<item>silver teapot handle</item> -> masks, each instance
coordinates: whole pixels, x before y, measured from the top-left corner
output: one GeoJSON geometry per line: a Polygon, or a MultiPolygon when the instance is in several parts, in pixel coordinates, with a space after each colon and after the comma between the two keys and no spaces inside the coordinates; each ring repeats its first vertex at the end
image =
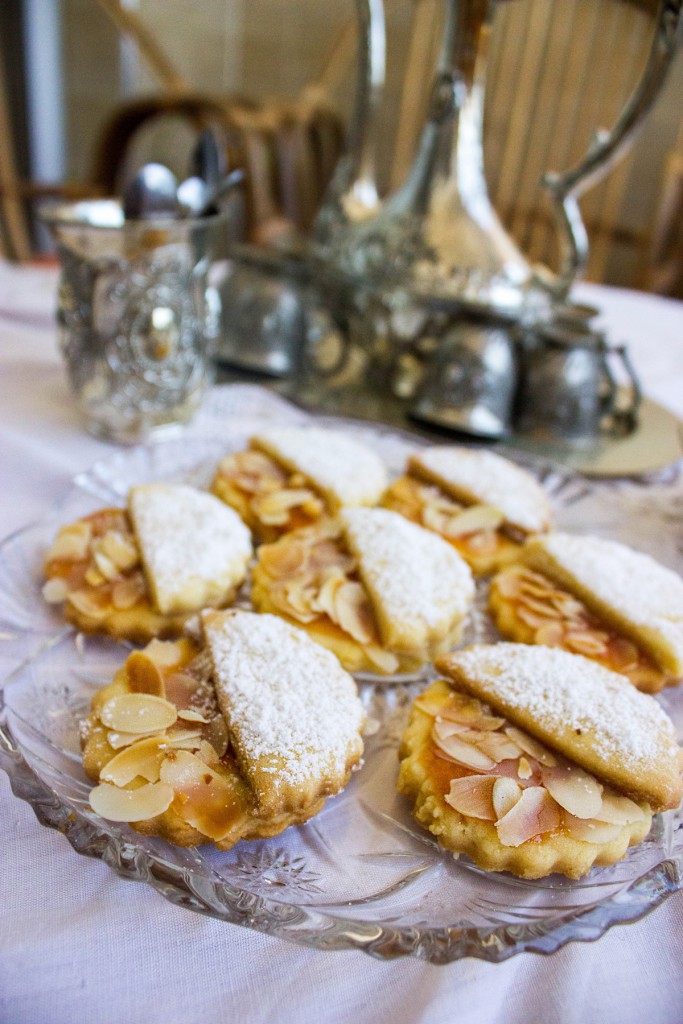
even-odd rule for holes
{"type": "Polygon", "coordinates": [[[535,272],[538,283],[559,301],[565,301],[576,278],[585,269],[588,253],[588,237],[578,204],[578,197],[607,173],[621,157],[637,133],[658,96],[670,68],[678,46],[683,38],[683,0],[659,0],[654,37],[644,72],[638,84],[611,130],[602,129],[597,132],[583,160],[573,168],[562,172],[549,172],[544,175],[542,181],[554,204],[556,217],[560,225],[562,254],[560,271],[555,275],[545,268],[538,268],[535,272]]]}

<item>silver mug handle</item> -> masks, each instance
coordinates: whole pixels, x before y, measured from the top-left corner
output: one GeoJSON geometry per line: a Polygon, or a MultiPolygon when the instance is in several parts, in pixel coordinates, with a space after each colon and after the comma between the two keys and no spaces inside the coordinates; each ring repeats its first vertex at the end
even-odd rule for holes
{"type": "Polygon", "coordinates": [[[659,0],[654,37],[643,75],[611,130],[599,130],[582,161],[575,167],[562,172],[549,172],[544,175],[542,181],[553,202],[555,215],[560,227],[562,256],[559,273],[555,274],[542,268],[535,270],[535,276],[539,284],[553,295],[557,301],[565,301],[576,278],[585,268],[588,255],[588,237],[578,204],[579,196],[606,174],[622,156],[640,128],[658,96],[670,68],[678,46],[683,38],[683,0],[659,0]]]}

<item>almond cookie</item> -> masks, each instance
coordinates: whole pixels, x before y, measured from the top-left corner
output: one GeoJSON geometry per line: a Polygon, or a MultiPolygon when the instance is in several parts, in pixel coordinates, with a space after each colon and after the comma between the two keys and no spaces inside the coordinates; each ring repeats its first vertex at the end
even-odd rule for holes
{"type": "Polygon", "coordinates": [[[513,463],[491,452],[452,446],[441,446],[426,449],[409,457],[406,474],[393,482],[381,502],[384,506],[437,533],[452,544],[478,575],[488,573],[515,560],[526,537],[549,529],[551,517],[550,505],[542,487],[530,474],[513,463]]]}
{"type": "Polygon", "coordinates": [[[465,853],[484,870],[506,870],[525,878],[540,878],[556,871],[577,879],[594,867],[614,864],[649,833],[653,813],[677,807],[683,794],[680,753],[671,721],[653,698],[639,692],[624,678],[580,656],[554,649],[504,643],[477,646],[439,658],[435,666],[446,678],[438,680],[416,700],[400,749],[399,790],[413,799],[415,818],[435,835],[440,845],[456,854],[465,853]]]}
{"type": "Polygon", "coordinates": [[[237,511],[259,541],[272,542],[285,533],[316,523],[323,517],[336,514],[342,507],[375,506],[387,485],[386,469],[380,458],[363,444],[342,433],[317,427],[284,427],[271,429],[252,438],[247,450],[226,456],[220,463],[212,484],[213,492],[237,511]]]}
{"type": "Polygon", "coordinates": [[[44,596],[49,603],[63,603],[65,618],[85,633],[103,632],[117,638],[143,643],[153,637],[178,637],[187,618],[203,608],[229,605],[245,577],[252,549],[249,533],[237,514],[212,495],[181,484],[151,484],[132,488],[129,494],[127,509],[104,509],[62,528],[46,556],[44,596]]]}
{"type": "Polygon", "coordinates": [[[585,655],[626,676],[642,691],[653,693],[680,682],[683,675],[683,579],[648,556],[616,542],[594,537],[555,533],[527,541],[522,552],[520,564],[503,570],[492,581],[488,607],[502,635],[521,642],[556,646],[585,655]]]}
{"type": "Polygon", "coordinates": [[[152,642],[145,650],[131,654],[112,682],[94,697],[91,716],[81,725],[85,773],[98,784],[90,794],[90,805],[101,817],[130,823],[137,832],[160,836],[176,845],[193,846],[212,841],[221,849],[229,849],[239,840],[269,837],[308,819],[345,786],[362,756],[364,714],[353,679],[343,671],[334,656],[277,617],[237,611],[207,611],[202,614],[203,641],[152,642]]]}
{"type": "Polygon", "coordinates": [[[273,612],[301,625],[316,640],[333,650],[347,670],[388,675],[413,671],[456,643],[475,592],[470,569],[454,549],[440,538],[386,509],[344,509],[337,518],[290,534],[273,544],[261,546],[253,576],[252,600],[257,610],[273,612]]]}

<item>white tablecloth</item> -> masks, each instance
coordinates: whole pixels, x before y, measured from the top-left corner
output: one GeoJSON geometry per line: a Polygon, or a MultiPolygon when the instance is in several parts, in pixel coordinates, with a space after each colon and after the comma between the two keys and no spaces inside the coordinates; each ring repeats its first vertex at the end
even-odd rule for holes
{"type": "MultiPolygon", "coordinates": [[[[317,952],[175,908],[146,886],[121,880],[105,864],[78,856],[62,836],[39,825],[29,807],[11,794],[7,778],[0,772],[0,808],[3,837],[0,846],[0,1023],[5,1024],[118,1024],[229,1021],[257,1024],[372,1021],[399,1024],[471,1022],[481,1024],[551,1021],[605,1024],[679,1024],[683,1019],[683,896],[674,896],[639,923],[615,928],[593,944],[571,944],[548,958],[525,953],[497,966],[470,959],[440,968],[412,959],[381,963],[360,952],[317,952]]],[[[54,271],[0,267],[0,536],[45,513],[74,475],[112,449],[82,433],[66,385],[57,350],[52,318],[55,278],[54,271]]],[[[584,286],[577,296],[602,307],[612,340],[628,342],[649,395],[683,415],[683,305],[649,296],[584,286]]]]}

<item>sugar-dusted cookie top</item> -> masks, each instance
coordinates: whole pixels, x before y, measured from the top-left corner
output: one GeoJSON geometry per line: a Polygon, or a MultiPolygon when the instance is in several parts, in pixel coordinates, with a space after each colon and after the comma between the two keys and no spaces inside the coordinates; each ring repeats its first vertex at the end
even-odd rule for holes
{"type": "Polygon", "coordinates": [[[437,484],[454,497],[472,503],[491,505],[503,513],[508,524],[526,533],[548,530],[551,518],[551,509],[546,495],[539,483],[527,472],[508,460],[491,452],[455,446],[435,446],[413,454],[409,460],[409,468],[414,474],[437,484]]]}
{"type": "Polygon", "coordinates": [[[310,639],[303,631],[270,614],[231,611],[227,612],[205,612],[202,618],[205,639],[211,655],[216,693],[242,770],[251,784],[261,813],[272,814],[301,807],[318,797],[339,791],[350,769],[360,758],[363,747],[360,732],[365,717],[353,680],[342,668],[334,655],[310,639]]]}
{"type": "Polygon", "coordinates": [[[204,606],[221,604],[243,579],[252,550],[250,534],[236,513],[211,494],[198,491],[186,485],[157,483],[132,488],[129,497],[129,510],[148,581],[159,611],[165,614],[198,610],[204,606]]]}
{"type": "Polygon", "coordinates": [[[327,500],[332,512],[344,506],[376,505],[387,485],[387,474],[384,464],[376,453],[361,443],[340,432],[317,427],[276,427],[262,432],[251,439],[252,446],[264,451],[291,472],[300,472],[327,500]]]}
{"type": "Polygon", "coordinates": [[[488,703],[497,711],[583,768],[638,800],[646,800],[655,811],[677,806],[683,795],[683,786],[678,759],[679,750],[672,722],[655,699],[636,690],[624,677],[580,656],[559,649],[508,643],[478,645],[437,659],[436,667],[460,687],[488,703]]]}
{"type": "Polygon", "coordinates": [[[470,569],[454,549],[440,537],[405,519],[397,513],[383,509],[345,509],[340,514],[348,547],[358,561],[358,572],[370,595],[385,647],[396,650],[416,650],[429,647],[434,637],[448,633],[449,623],[459,623],[468,610],[474,595],[474,586],[470,569]]]}
{"type": "Polygon", "coordinates": [[[603,615],[645,648],[662,667],[675,674],[683,675],[683,579],[645,554],[634,550],[618,542],[596,537],[554,533],[527,541],[522,556],[524,563],[551,577],[576,592],[589,607],[603,615]]]}

